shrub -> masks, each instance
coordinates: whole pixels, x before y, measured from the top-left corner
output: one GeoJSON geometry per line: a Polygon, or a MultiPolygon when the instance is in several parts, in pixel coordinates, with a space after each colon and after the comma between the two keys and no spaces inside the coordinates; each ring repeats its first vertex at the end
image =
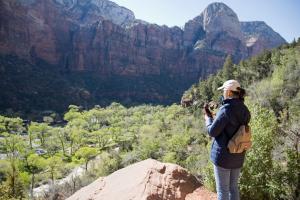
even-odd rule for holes
{"type": "Polygon", "coordinates": [[[280,192],[280,188],[273,184],[278,181],[275,181],[277,172],[274,164],[272,152],[273,152],[274,148],[278,143],[277,139],[276,134],[278,130],[276,118],[273,112],[270,111],[257,105],[250,105],[249,107],[252,117],[250,125],[252,130],[252,135],[253,145],[251,149],[247,152],[246,159],[242,172],[240,181],[241,195],[241,199],[251,199],[255,200],[266,199],[274,199],[280,192]]]}

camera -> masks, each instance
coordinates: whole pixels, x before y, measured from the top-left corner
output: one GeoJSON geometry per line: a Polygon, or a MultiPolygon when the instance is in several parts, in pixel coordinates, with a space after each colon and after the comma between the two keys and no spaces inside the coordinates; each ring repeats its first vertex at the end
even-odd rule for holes
{"type": "Polygon", "coordinates": [[[205,103],[203,109],[203,113],[207,115],[209,117],[214,118],[215,114],[216,116],[216,111],[218,107],[218,103],[217,103],[213,101],[212,101],[208,103],[205,103]]]}

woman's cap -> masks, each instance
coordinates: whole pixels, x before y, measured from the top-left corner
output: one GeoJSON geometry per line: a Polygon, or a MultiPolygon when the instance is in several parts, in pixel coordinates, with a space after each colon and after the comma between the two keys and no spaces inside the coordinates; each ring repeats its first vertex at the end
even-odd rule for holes
{"type": "Polygon", "coordinates": [[[238,81],[234,80],[229,80],[225,82],[224,82],[222,86],[217,89],[220,90],[225,90],[238,91],[238,87],[239,88],[241,87],[238,81]]]}

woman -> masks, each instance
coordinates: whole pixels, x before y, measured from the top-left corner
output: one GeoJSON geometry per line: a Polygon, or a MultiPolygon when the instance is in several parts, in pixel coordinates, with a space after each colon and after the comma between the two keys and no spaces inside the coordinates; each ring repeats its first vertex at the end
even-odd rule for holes
{"type": "Polygon", "coordinates": [[[250,113],[244,102],[245,90],[241,88],[239,83],[235,80],[228,80],[217,90],[223,90],[223,94],[224,100],[214,120],[209,113],[205,113],[205,120],[209,135],[214,138],[211,149],[211,160],[214,165],[214,172],[215,176],[218,200],[240,200],[239,194],[238,183],[241,168],[242,168],[245,156],[245,152],[232,154],[228,151],[227,146],[229,141],[240,126],[248,124],[250,120],[250,113]]]}

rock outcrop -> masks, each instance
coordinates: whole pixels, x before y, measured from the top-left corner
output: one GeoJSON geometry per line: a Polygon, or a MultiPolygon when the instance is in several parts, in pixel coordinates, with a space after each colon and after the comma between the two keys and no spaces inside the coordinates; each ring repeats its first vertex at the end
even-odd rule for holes
{"type": "Polygon", "coordinates": [[[260,21],[257,21],[253,22],[241,22],[241,26],[244,36],[247,47],[249,51],[249,55],[256,55],[266,49],[278,47],[286,41],[277,33],[270,27],[264,22],[260,21]]]}
{"type": "Polygon", "coordinates": [[[216,199],[214,194],[202,188],[199,188],[200,185],[196,178],[190,174],[183,168],[175,164],[163,163],[150,159],[148,159],[143,161],[139,162],[117,171],[110,175],[104,178],[100,178],[91,184],[81,189],[71,196],[67,200],[123,200],[185,200],[188,196],[187,200],[193,200],[196,196],[198,199],[209,200],[216,199]]]}
{"type": "Polygon", "coordinates": [[[235,62],[256,54],[264,50],[278,46],[286,42],[280,36],[265,24],[258,23],[240,23],[235,12],[223,3],[214,3],[209,5],[200,15],[186,23],[183,29],[175,27],[160,26],[137,20],[131,11],[112,2],[107,0],[0,0],[0,55],[15,55],[30,62],[34,65],[41,61],[57,67],[60,71],[70,73],[74,72],[83,73],[89,72],[103,80],[109,80],[105,85],[112,88],[109,92],[100,88],[93,92],[88,88],[84,88],[97,100],[112,96],[120,102],[125,99],[138,100],[142,96],[154,103],[162,103],[178,101],[185,90],[192,84],[221,68],[227,55],[231,54],[235,62]],[[126,82],[135,81],[127,88],[127,92],[113,88],[117,83],[111,80],[122,79],[126,82]]]}

